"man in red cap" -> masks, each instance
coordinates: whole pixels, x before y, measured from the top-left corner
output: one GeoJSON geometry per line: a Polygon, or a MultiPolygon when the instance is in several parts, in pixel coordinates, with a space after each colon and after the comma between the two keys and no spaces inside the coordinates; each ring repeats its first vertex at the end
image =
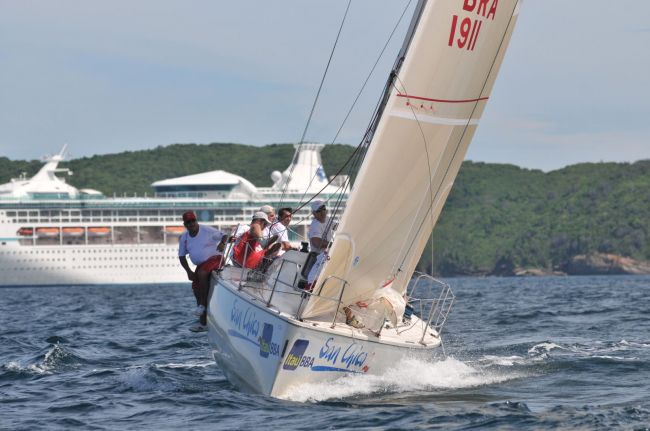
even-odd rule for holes
{"type": "Polygon", "coordinates": [[[201,332],[207,330],[207,303],[211,271],[221,268],[223,260],[223,253],[228,237],[222,232],[210,226],[198,224],[195,213],[187,210],[182,216],[186,230],[179,239],[179,258],[181,265],[187,273],[188,279],[192,281],[192,288],[196,299],[197,307],[195,312],[199,317],[199,324],[189,329],[195,332],[201,332]],[[189,254],[191,262],[196,265],[194,272],[190,267],[185,256],[189,254]]]}

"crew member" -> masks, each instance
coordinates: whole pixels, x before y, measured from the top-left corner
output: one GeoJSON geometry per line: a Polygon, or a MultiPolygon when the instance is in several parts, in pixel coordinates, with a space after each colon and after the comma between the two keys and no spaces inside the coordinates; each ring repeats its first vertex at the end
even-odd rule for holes
{"type": "Polygon", "coordinates": [[[266,246],[262,246],[263,231],[271,224],[266,213],[259,211],[254,214],[249,230],[242,235],[237,241],[233,249],[232,259],[236,265],[250,269],[254,269],[259,267],[265,257],[269,258],[273,256],[277,253],[281,246],[280,244],[272,244],[277,238],[272,237],[270,241],[266,241],[266,246]]]}
{"type": "Polygon", "coordinates": [[[331,239],[331,230],[329,224],[329,219],[327,215],[327,210],[324,202],[320,200],[316,200],[311,203],[312,214],[314,218],[311,223],[308,233],[308,237],[310,242],[311,251],[318,253],[320,253],[326,249],[331,239]]]}
{"type": "Polygon", "coordinates": [[[288,238],[288,228],[292,219],[292,208],[281,208],[278,212],[278,220],[273,223],[272,224],[269,229],[270,236],[278,236],[278,243],[282,245],[278,252],[277,256],[280,256],[292,248],[288,238]]]}
{"type": "Polygon", "coordinates": [[[179,239],[179,258],[181,266],[185,269],[188,279],[192,281],[192,288],[197,304],[195,314],[199,316],[199,324],[189,329],[195,332],[201,332],[207,330],[207,303],[211,271],[221,268],[223,260],[223,253],[228,237],[222,232],[210,226],[200,225],[197,221],[195,213],[190,210],[182,214],[182,219],[186,229],[179,239]],[[192,263],[197,266],[193,271],[190,267],[186,258],[188,254],[192,263]]]}

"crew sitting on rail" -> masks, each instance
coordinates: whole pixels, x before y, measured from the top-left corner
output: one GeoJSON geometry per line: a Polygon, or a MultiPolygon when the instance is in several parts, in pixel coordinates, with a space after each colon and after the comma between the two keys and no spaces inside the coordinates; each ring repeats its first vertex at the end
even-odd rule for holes
{"type": "MultiPolygon", "coordinates": [[[[267,216],[268,220],[273,224],[276,215],[273,207],[269,205],[264,205],[259,208],[258,212],[264,212],[267,216]]],[[[250,225],[246,224],[239,224],[235,232],[234,237],[239,238],[250,229],[250,225]]],[[[268,225],[262,232],[262,238],[266,239],[271,236],[268,225]]]]}
{"type": "Polygon", "coordinates": [[[266,213],[259,211],[254,214],[249,230],[242,235],[237,241],[233,249],[233,261],[237,266],[252,269],[258,268],[262,262],[264,258],[269,258],[274,256],[282,246],[279,243],[273,244],[277,238],[272,237],[262,246],[263,236],[263,231],[271,224],[266,213]]]}
{"type": "Polygon", "coordinates": [[[268,226],[266,226],[262,233],[263,234],[262,239],[269,239],[273,235],[270,231],[271,225],[276,222],[276,215],[275,211],[273,207],[269,205],[264,205],[260,207],[259,211],[264,212],[267,216],[270,223],[268,226]]]}

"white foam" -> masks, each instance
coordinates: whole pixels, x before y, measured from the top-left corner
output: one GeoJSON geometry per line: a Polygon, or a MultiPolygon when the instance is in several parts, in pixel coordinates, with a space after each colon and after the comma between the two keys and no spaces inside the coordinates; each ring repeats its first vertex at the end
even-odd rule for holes
{"type": "Polygon", "coordinates": [[[454,358],[450,357],[442,361],[430,362],[417,359],[407,359],[401,362],[399,367],[387,371],[381,375],[356,375],[346,376],[332,382],[314,384],[310,383],[303,384],[293,387],[284,397],[299,402],[346,398],[354,396],[385,392],[433,391],[441,389],[450,389],[482,386],[501,382],[521,377],[522,375],[489,372],[470,366],[465,363],[454,358]]]}
{"type": "Polygon", "coordinates": [[[61,355],[61,349],[55,345],[46,352],[42,361],[38,363],[30,364],[26,364],[16,361],[10,361],[3,366],[8,370],[16,372],[26,372],[38,374],[52,374],[52,370],[56,367],[56,358],[61,355]]]}
{"type": "Polygon", "coordinates": [[[213,361],[209,361],[205,362],[197,362],[179,363],[157,364],[153,364],[154,367],[158,369],[174,369],[197,368],[204,368],[210,366],[216,366],[216,363],[213,361]]]}
{"type": "Polygon", "coordinates": [[[162,390],[163,391],[171,391],[175,389],[175,385],[170,382],[162,382],[157,380],[156,376],[151,375],[148,368],[136,368],[134,367],[125,371],[118,379],[124,387],[132,389],[139,392],[145,392],[162,390]]]}
{"type": "Polygon", "coordinates": [[[603,355],[594,355],[593,358],[605,359],[621,361],[636,361],[641,360],[637,357],[623,357],[619,356],[603,355]]]}
{"type": "Polygon", "coordinates": [[[10,371],[19,372],[29,372],[39,374],[51,374],[49,367],[43,364],[34,364],[24,365],[15,361],[11,361],[4,365],[4,368],[10,371]]]}
{"type": "Polygon", "coordinates": [[[552,343],[544,342],[546,343],[541,343],[536,345],[532,347],[528,350],[528,354],[533,355],[542,355],[546,354],[552,350],[555,349],[564,349],[563,347],[557,344],[550,342],[552,343]]]}
{"type": "Polygon", "coordinates": [[[525,364],[525,359],[520,356],[515,355],[511,356],[500,356],[486,355],[479,361],[483,364],[488,365],[507,366],[520,365],[525,364]]]}
{"type": "Polygon", "coordinates": [[[624,339],[623,339],[618,343],[625,346],[636,347],[650,347],[650,344],[646,343],[630,341],[628,341],[624,339]]]}

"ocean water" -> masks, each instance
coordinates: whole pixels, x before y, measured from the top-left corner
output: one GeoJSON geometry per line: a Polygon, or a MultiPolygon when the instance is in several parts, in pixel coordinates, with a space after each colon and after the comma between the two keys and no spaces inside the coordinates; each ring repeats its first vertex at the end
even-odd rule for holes
{"type": "Polygon", "coordinates": [[[479,278],[448,279],[458,298],[444,334],[446,358],[404,361],[382,376],[355,376],[326,385],[305,385],[296,389],[286,401],[240,392],[229,383],[210,356],[205,334],[189,333],[193,301],[189,285],[37,287],[0,289],[0,429],[258,429],[536,429],[650,429],[650,277],[605,277],[479,278]]]}

